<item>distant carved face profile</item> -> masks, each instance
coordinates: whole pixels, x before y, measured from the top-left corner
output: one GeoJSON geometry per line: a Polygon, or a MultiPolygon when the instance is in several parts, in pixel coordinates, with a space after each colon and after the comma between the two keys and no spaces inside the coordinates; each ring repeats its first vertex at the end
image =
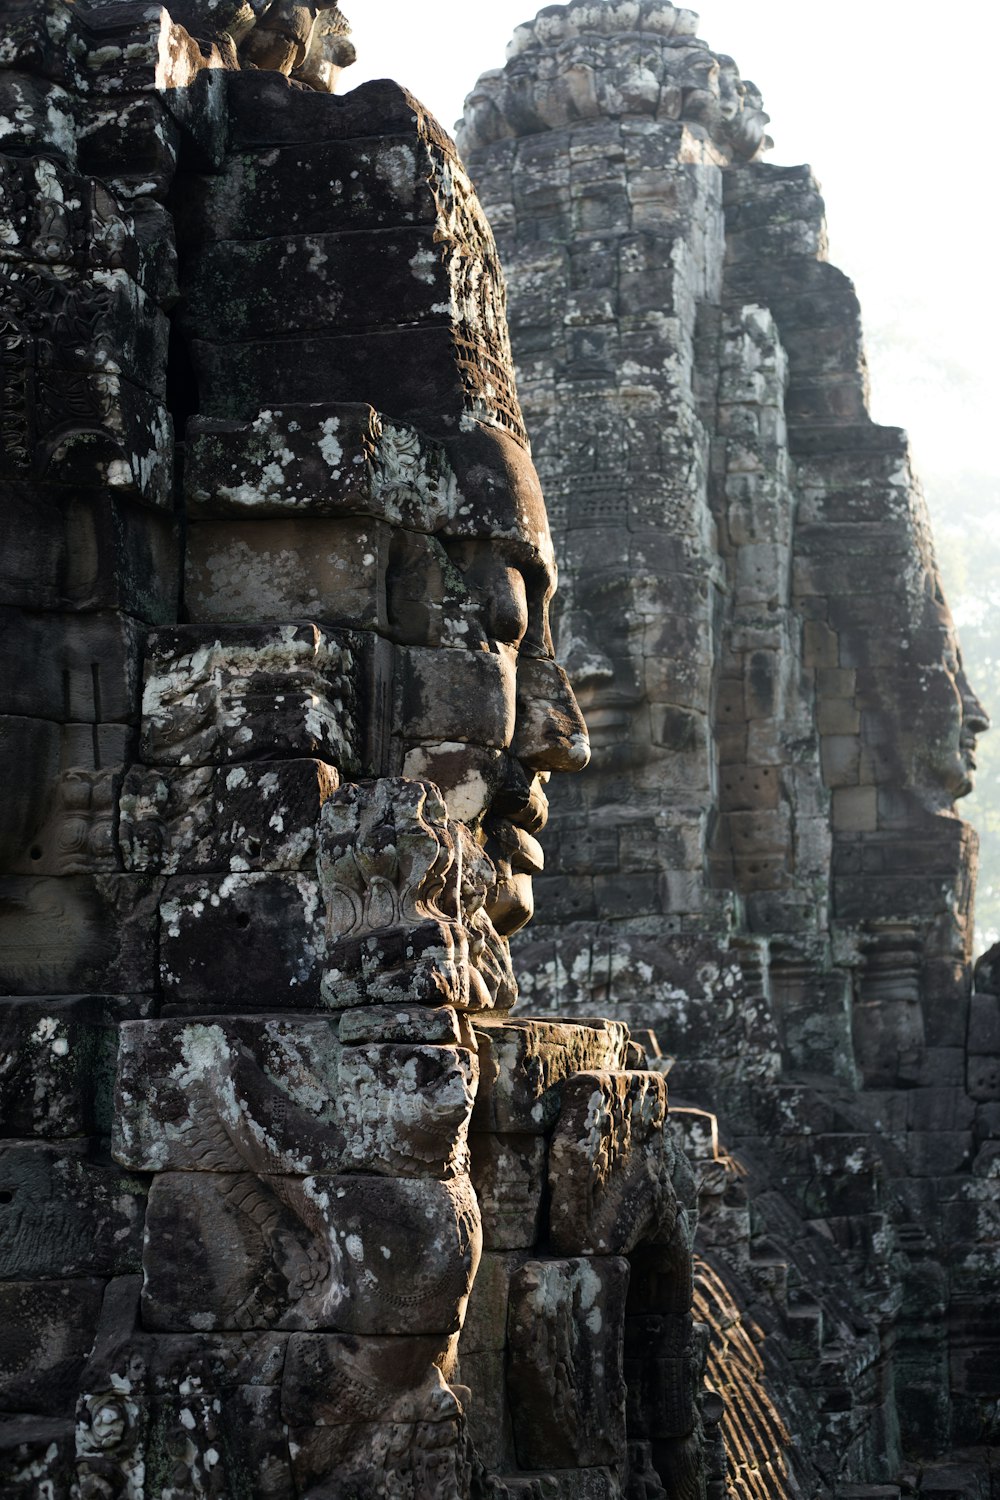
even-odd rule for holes
{"type": "Polygon", "coordinates": [[[420,701],[404,698],[402,709],[403,774],[432,781],[440,788],[452,816],[466,824],[488,852],[501,877],[489,914],[504,937],[520,928],[532,915],[531,877],[542,869],[542,854],[536,838],[547,820],[546,784],[552,772],[581,770],[591,758],[586,726],[565,672],[555,664],[549,614],[556,576],[543,499],[531,460],[512,440],[481,428],[448,444],[459,475],[458,508],[432,539],[421,540],[422,562],[413,557],[414,538],[400,535],[401,557],[386,582],[390,635],[413,646],[420,701]]]}
{"type": "Polygon", "coordinates": [[[966,676],[952,618],[936,575],[928,577],[921,624],[914,641],[914,673],[920,691],[915,775],[918,784],[927,781],[932,795],[939,789],[952,801],[971,795],[975,787],[977,738],[991,727],[989,717],[966,676]]]}

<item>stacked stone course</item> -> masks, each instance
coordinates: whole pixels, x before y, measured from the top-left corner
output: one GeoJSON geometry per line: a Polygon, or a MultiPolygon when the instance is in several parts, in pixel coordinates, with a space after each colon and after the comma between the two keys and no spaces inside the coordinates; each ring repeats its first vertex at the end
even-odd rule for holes
{"type": "Polygon", "coordinates": [[[587,763],[587,733],[564,672],[553,661],[547,611],[555,579],[548,525],[515,391],[495,242],[451,141],[406,90],[381,82],[341,99],[330,92],[350,54],[343,16],[304,5],[80,6],[29,0],[0,26],[0,263],[4,550],[0,571],[7,646],[0,729],[8,791],[0,840],[0,1313],[0,1491],[6,1500],[305,1500],[480,1500],[720,1495],[719,1403],[703,1391],[706,1343],[693,1315],[694,1177],[670,1135],[665,1077],[618,1021],[519,1018],[507,936],[530,918],[549,775],[587,763]]]}
{"type": "MultiPolygon", "coordinates": [[[[483,75],[469,97],[459,139],[499,240],[510,286],[511,332],[527,426],[551,504],[562,577],[557,641],[590,726],[595,755],[586,776],[555,791],[546,842],[553,892],[515,953],[522,986],[536,1008],[565,1014],[599,1007],[657,1035],[674,1062],[674,1099],[717,1115],[745,1176],[702,1142],[702,1251],[725,1284],[706,1314],[731,1298],[766,1336],[766,1383],[801,1454],[784,1473],[778,1421],[756,1459],[774,1465],[774,1488],[937,1484],[932,1464],[953,1449],[995,1443],[997,1223],[991,1209],[995,1128],[987,998],[972,994],[971,919],[977,840],[954,806],[971,789],[975,740],[989,722],[967,682],[937,573],[927,514],[903,433],[871,422],[858,303],[849,280],[828,263],[823,201],[810,169],[768,166],[760,94],[696,36],[696,17],[656,0],[600,4],[571,0],[518,29],[503,69],[483,75]]],[[[942,1480],[970,1496],[989,1483],[986,1457],[942,1480]]],[[[737,1483],[754,1494],[749,1464],[737,1483]]]]}

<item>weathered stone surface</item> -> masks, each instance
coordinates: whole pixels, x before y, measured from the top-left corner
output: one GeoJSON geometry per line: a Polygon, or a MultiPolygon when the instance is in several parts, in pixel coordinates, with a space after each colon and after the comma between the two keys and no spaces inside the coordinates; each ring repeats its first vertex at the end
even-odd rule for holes
{"type": "Polygon", "coordinates": [[[112,1101],[120,1022],[150,1013],[153,1003],[151,998],[88,995],[75,997],[15,997],[0,1002],[0,1135],[13,1138],[67,1139],[88,1134],[109,1135],[113,1110],[112,1101]]]}
{"type": "Polygon", "coordinates": [[[478,1211],[468,1178],[445,1183],[355,1177],[261,1178],[244,1175],[166,1173],[156,1178],[150,1193],[144,1263],[143,1316],[146,1327],[166,1332],[263,1329],[326,1330],[362,1335],[446,1335],[458,1329],[482,1246],[478,1211]]]}
{"type": "Polygon", "coordinates": [[[340,784],[337,770],[321,761],[304,759],[220,768],[200,767],[194,770],[132,766],[121,787],[119,837],[126,869],[138,872],[151,871],[168,875],[196,871],[213,872],[294,871],[310,869],[315,861],[317,826],[322,805],[340,784]]]}
{"type": "Polygon", "coordinates": [[[384,418],[367,405],[324,406],[313,404],[265,410],[245,424],[197,417],[188,425],[185,479],[188,514],[195,519],[241,518],[370,516],[420,531],[434,531],[454,516],[460,505],[455,478],[441,446],[420,433],[384,418]]]}
{"type": "Polygon", "coordinates": [[[502,1353],[507,1343],[507,1320],[510,1280],[516,1270],[530,1257],[523,1252],[500,1252],[484,1249],[466,1314],[461,1337],[461,1358],[483,1352],[502,1353]]]}
{"type": "Polygon", "coordinates": [[[90,877],[50,878],[11,877],[0,881],[0,993],[22,995],[97,993],[110,989],[126,993],[152,994],[155,989],[154,931],[162,881],[145,876],[111,875],[90,877]]]}
{"type": "MultiPolygon", "coordinates": [[[[787,1284],[819,1288],[826,1325],[851,1330],[834,1351],[827,1337],[819,1386],[812,1355],[784,1383],[769,1363],[767,1385],[799,1438],[804,1488],[895,1474],[906,1451],[943,1451],[972,1406],[947,1386],[945,1347],[966,1335],[927,1323],[926,1298],[903,1287],[929,1267],[957,1293],[959,1263],[995,1259],[985,1221],[954,1205],[973,1185],[969,1109],[993,1109],[998,1085],[988,1005],[969,1002],[975,847],[955,808],[971,788],[975,741],[988,722],[963,670],[904,433],[871,422],[858,300],[847,278],[828,263],[823,201],[810,169],[761,164],[765,121],[756,90],[694,35],[696,17],[666,4],[596,6],[573,0],[519,27],[505,67],[484,75],[469,97],[459,138],[496,229],[509,278],[512,337],[535,459],[547,494],[561,570],[559,647],[590,728],[594,761],[582,782],[553,786],[537,927],[515,947],[522,992],[533,1011],[564,1019],[601,1013],[656,1032],[673,1059],[672,1095],[700,1114],[705,1239],[730,1264],[754,1223],[754,1256],[738,1273],[742,1306],[781,1305],[787,1284]],[[756,1157],[745,1192],[725,1152],[756,1157]],[[818,1265],[810,1221],[830,1238],[831,1260],[818,1265]],[[878,1359],[897,1372],[892,1390],[872,1374],[878,1359]]],[[[670,1494],[721,1485],[714,1438],[687,1398],[686,1430],[645,1455],[670,1494]]],[[[556,1163],[567,1147],[572,1084],[564,1085],[552,1146],[553,1224],[560,1192],[577,1229],[597,1207],[573,1196],[587,1181],[556,1163]]],[[[760,1408],[741,1428],[739,1396],[724,1419],[737,1453],[750,1430],[783,1453],[760,1408]]],[[[640,1280],[649,1306],[666,1295],[679,1263],[640,1280]]],[[[483,1112],[490,1094],[490,1047],[481,1043],[483,1112]]],[[[788,1331],[771,1324],[764,1347],[784,1348],[788,1331]]],[[[663,1392],[689,1376],[664,1368],[663,1392]]]]}
{"type": "MultiPolygon", "coordinates": [[[[86,759],[101,762],[100,739],[113,742],[119,736],[85,731],[89,726],[46,726],[40,721],[6,720],[8,755],[22,745],[41,740],[44,746],[41,771],[48,772],[47,784],[41,789],[44,799],[27,826],[22,825],[21,840],[10,844],[7,868],[11,875],[52,876],[115,874],[122,869],[115,838],[116,807],[122,772],[118,765],[103,769],[66,765],[75,745],[90,738],[86,759]],[[58,747],[60,769],[56,771],[51,754],[58,747]]],[[[122,728],[121,749],[132,737],[122,728]]]]}
{"type": "Polygon", "coordinates": [[[301,1333],[290,1336],[282,1381],[282,1416],[293,1427],[349,1427],[361,1423],[414,1422],[447,1390],[438,1363],[444,1352],[440,1338],[379,1338],[301,1333]]]}
{"type": "Polygon", "coordinates": [[[373,520],[296,519],[272,520],[233,520],[192,523],[187,532],[185,594],[191,619],[196,622],[279,622],[320,613],[327,625],[364,630],[387,630],[379,584],[388,563],[389,532],[373,520]]]}
{"type": "Polygon", "coordinates": [[[560,1109],[561,1087],[571,1075],[597,1067],[613,1069],[624,1066],[627,1043],[627,1029],[619,1022],[564,1023],[517,1018],[501,1025],[476,1022],[475,1030],[480,1049],[480,1085],[474,1116],[474,1129],[506,1133],[544,1134],[554,1124],[560,1109]]]}
{"type": "MultiPolygon", "coordinates": [[[[5,1331],[0,1363],[0,1410],[44,1416],[71,1416],[75,1408],[79,1381],[94,1338],[105,1284],[97,1279],[70,1280],[6,1280],[0,1284],[0,1301],[5,1331]]],[[[0,1476],[7,1471],[0,1465],[0,1476]]]]}
{"type": "Polygon", "coordinates": [[[491,919],[491,900],[502,880],[495,865],[449,818],[440,791],[433,784],[401,778],[341,790],[326,802],[321,819],[319,871],[326,911],[327,966],[322,979],[322,998],[333,1009],[379,1004],[447,1005],[462,1011],[510,1008],[515,990],[508,952],[491,919]]]}
{"type": "Polygon", "coordinates": [[[318,1006],[325,945],[318,881],[311,874],[291,873],[168,878],[160,907],[159,978],[165,1000],[172,1005],[205,1010],[301,1009],[318,1006]]]}
{"type": "Polygon", "coordinates": [[[299,1492],[317,1500],[332,1500],[341,1495],[397,1495],[409,1500],[446,1500],[451,1495],[469,1493],[475,1463],[462,1410],[453,1392],[446,1387],[420,1407],[414,1407],[421,1420],[290,1430],[294,1446],[293,1471],[299,1492]]]}
{"type": "Polygon", "coordinates": [[[221,1018],[212,1022],[126,1022],[121,1034],[113,1148],[117,1161],[136,1170],[309,1175],[353,1170],[394,1176],[449,1177],[466,1171],[468,1164],[467,1132],[477,1076],[473,1054],[458,1048],[396,1044],[344,1047],[338,1040],[335,1020],[221,1018]]]}
{"type": "Polygon", "coordinates": [[[581,1073],[568,1080],[561,1089],[561,1108],[548,1156],[549,1232],[554,1249],[562,1255],[623,1255],[634,1249],[641,1239],[669,1238],[677,1216],[671,1178],[674,1167],[674,1148],[666,1131],[667,1081],[660,1073],[581,1073]]]}
{"type": "Polygon", "coordinates": [[[109,1276],[139,1269],[146,1185],[142,1179],[87,1158],[78,1143],[72,1148],[47,1144],[0,1144],[0,1276],[23,1281],[51,1278],[109,1276]]]}
{"type": "MultiPolygon", "coordinates": [[[[13,907],[0,918],[0,987],[9,979],[19,1052],[0,1078],[3,1128],[45,1137],[0,1147],[0,1249],[17,1359],[41,1336],[40,1383],[16,1368],[0,1406],[37,1417],[10,1440],[18,1494],[267,1500],[468,1500],[506,1493],[483,1463],[522,1469],[506,1388],[509,1341],[517,1350],[521,1404],[554,1380],[570,1425],[532,1467],[531,1493],[621,1496],[628,1461],[620,1398],[625,1263],[541,1261],[548,1141],[570,1076],[642,1061],[621,1025],[528,1023],[476,1037],[470,1017],[509,1010],[517,995],[507,938],[530,918],[550,772],[584,767],[590,745],[567,675],[551,659],[552,544],[512,377],[504,285],[492,232],[450,140],[406,91],[382,82],[338,100],[330,92],[352,51],[340,9],[178,0],[173,10],[22,0],[0,27],[0,138],[20,155],[0,176],[2,482],[10,482],[0,594],[8,667],[0,721],[0,772],[26,790],[0,828],[0,866],[13,907]],[[484,1238],[467,1141],[482,1048],[492,1068],[477,1175],[492,1243],[518,1246],[490,1263],[464,1357],[477,1392],[462,1386],[461,1333],[484,1238]],[[95,1326],[91,1353],[71,1319],[61,1346],[18,1288],[61,1289],[74,1273],[94,1292],[73,1310],[95,1326]],[[529,1329],[508,1288],[530,1256],[549,1312],[529,1329]],[[44,1425],[48,1411],[69,1415],[76,1394],[76,1444],[44,1425]],[[118,1095],[109,1107],[106,1066],[119,1040],[118,1095]]],[[[705,735],[696,705],[661,693],[653,734],[673,742],[705,735]]],[[[614,210],[604,183],[583,194],[592,223],[614,210]]],[[[695,580],[674,599],[679,615],[709,600],[695,580]]],[[[654,515],[659,495],[629,492],[633,516],[654,515]]]]}
{"type": "Polygon", "coordinates": [[[300,235],[329,234],[347,224],[389,228],[410,222],[433,222],[436,208],[421,170],[423,163],[411,139],[380,130],[377,135],[368,134],[361,139],[314,139],[277,152],[245,152],[229,156],[221,173],[195,181],[182,211],[184,232],[205,241],[281,238],[288,232],[288,202],[295,199],[295,230],[300,235]],[[264,163],[268,168],[279,167],[278,172],[259,170],[264,163]]]}
{"type": "Polygon", "coordinates": [[[690,1318],[652,1316],[644,1319],[629,1319],[626,1326],[626,1348],[624,1372],[628,1389],[627,1408],[628,1430],[637,1437],[652,1438],[655,1442],[686,1437],[694,1431],[697,1420],[695,1393],[698,1381],[698,1353],[692,1336],[690,1318]]]}
{"type": "Polygon", "coordinates": [[[192,627],[153,632],[147,644],[142,743],[145,760],[153,764],[189,766],[302,756],[324,759],[346,773],[356,769],[355,658],[352,642],[311,625],[192,627]]]}
{"type": "Polygon", "coordinates": [[[8,608],[0,611],[0,638],[2,642],[4,667],[0,693],[5,714],[53,720],[58,723],[136,722],[139,710],[143,632],[137,622],[119,613],[105,612],[87,616],[37,614],[8,608]],[[23,670],[28,661],[33,665],[30,673],[23,670]]]}
{"type": "Polygon", "coordinates": [[[52,1493],[60,1497],[68,1495],[74,1456],[74,1429],[71,1419],[41,1419],[29,1417],[16,1417],[9,1421],[0,1421],[0,1465],[11,1500],[34,1500],[42,1483],[52,1487],[52,1493]]]}
{"type": "Polygon", "coordinates": [[[451,318],[446,269],[435,249],[434,221],[420,225],[383,227],[371,232],[355,222],[347,233],[287,232],[276,238],[244,242],[224,240],[207,245],[186,266],[188,294],[184,317],[190,331],[198,339],[267,340],[292,331],[313,338],[329,329],[339,334],[401,323],[408,326],[447,325],[451,318]],[[258,293],[251,304],[235,289],[252,276],[258,281],[258,293]]]}
{"type": "Polygon", "coordinates": [[[393,1007],[383,1006],[347,1011],[341,1015],[338,1027],[339,1040],[345,1045],[364,1043],[429,1043],[449,1044],[462,1042],[466,1046],[476,1046],[471,1030],[460,1023],[457,1012],[447,1007],[432,1009],[415,1005],[393,1007]]]}
{"type": "Polygon", "coordinates": [[[492,1251],[529,1249],[537,1243],[541,1226],[543,1197],[546,1187],[546,1142],[538,1135],[495,1135],[478,1133],[471,1138],[471,1175],[480,1205],[485,1249],[492,1251]]]}
{"type": "Polygon", "coordinates": [[[513,1275],[510,1294],[508,1387],[514,1420],[515,1443],[520,1464],[525,1469],[591,1467],[606,1463],[617,1465],[624,1450],[625,1387],[622,1375],[622,1331],[629,1264],[623,1259],[597,1257],[577,1260],[531,1261],[513,1275]]]}

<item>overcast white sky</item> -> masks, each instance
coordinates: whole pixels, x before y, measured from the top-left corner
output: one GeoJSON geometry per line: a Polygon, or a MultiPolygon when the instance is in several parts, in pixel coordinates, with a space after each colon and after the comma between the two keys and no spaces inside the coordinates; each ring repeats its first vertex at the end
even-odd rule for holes
{"type": "MultiPolygon", "coordinates": [[[[873,375],[875,418],[909,428],[929,489],[961,473],[1000,477],[997,455],[997,355],[1000,327],[995,291],[998,115],[992,66],[1000,40],[999,10],[984,0],[948,7],[925,0],[866,0],[853,4],[824,4],[819,0],[703,0],[700,33],[715,50],[729,53],[762,90],[776,145],[769,159],[782,164],[811,163],[828,199],[832,259],[855,279],[862,299],[873,375]]],[[[446,126],[452,126],[479,72],[501,65],[513,26],[540,8],[520,0],[344,0],[360,57],[343,81],[345,90],[369,77],[392,76],[412,89],[446,126]]]]}

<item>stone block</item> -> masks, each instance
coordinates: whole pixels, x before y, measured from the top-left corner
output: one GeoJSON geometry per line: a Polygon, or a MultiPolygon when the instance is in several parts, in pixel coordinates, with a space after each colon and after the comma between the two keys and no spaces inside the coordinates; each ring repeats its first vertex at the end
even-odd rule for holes
{"type": "Polygon", "coordinates": [[[227,516],[251,519],[277,517],[381,514],[376,492],[374,457],[381,423],[371,407],[359,404],[325,407],[311,404],[294,407],[267,408],[245,423],[193,417],[186,431],[185,495],[188,514],[194,520],[216,520],[227,516]]]}
{"type": "Polygon", "coordinates": [[[381,134],[363,140],[313,139],[290,148],[229,154],[220,173],[194,180],[179,214],[184,233],[200,241],[259,240],[286,236],[289,226],[289,201],[295,202],[295,232],[302,236],[325,235],[348,228],[395,228],[403,224],[434,223],[437,209],[427,181],[423,153],[414,135],[381,134]]]}
{"type": "Polygon", "coordinates": [[[475,1049],[475,1040],[468,1027],[460,1023],[458,1014],[451,1006],[434,1009],[418,1005],[392,1006],[385,1005],[361,1008],[344,1012],[339,1018],[338,1037],[343,1045],[366,1043],[461,1044],[475,1049]]]}
{"type": "Polygon", "coordinates": [[[630,1437],[650,1438],[657,1442],[685,1437],[694,1431],[698,1418],[696,1396],[701,1384],[698,1355],[689,1319],[648,1316],[628,1319],[625,1326],[624,1374],[628,1389],[627,1420],[630,1437]]]}
{"type": "Polygon", "coordinates": [[[980,1056],[971,1056],[968,1061],[967,1078],[967,1086],[971,1098],[980,1103],[1000,1101],[1000,1059],[980,1056]]]}
{"type": "Polygon", "coordinates": [[[560,1114],[551,1140],[548,1168],[549,1192],[549,1229],[552,1246],[561,1255],[625,1255],[643,1239],[670,1238],[676,1219],[676,1203],[671,1182],[675,1152],[666,1131],[667,1083],[663,1074],[643,1072],[576,1074],[562,1086],[560,1114]]]}
{"type": "Polygon", "coordinates": [[[816,723],[821,734],[825,736],[851,736],[859,734],[861,729],[861,715],[852,698],[825,697],[820,696],[817,706],[816,723]]]}
{"type": "Polygon", "coordinates": [[[732,812],[728,820],[734,858],[751,860],[776,855],[786,855],[790,852],[793,841],[790,813],[787,808],[769,810],[732,812]]]}
{"type": "Polygon", "coordinates": [[[290,1336],[281,1384],[281,1416],[291,1427],[343,1427],[363,1423],[410,1422],[446,1388],[439,1366],[448,1340],[440,1338],[369,1337],[337,1334],[294,1333],[290,1336]]]}
{"type": "Polygon", "coordinates": [[[9,845],[5,873],[38,877],[118,873],[122,868],[115,832],[117,803],[122,774],[120,764],[91,769],[91,764],[102,766],[102,745],[118,753],[133,736],[125,726],[47,726],[43,720],[0,720],[0,754],[14,766],[17,749],[31,744],[39,748],[40,760],[32,766],[39,779],[23,777],[23,765],[17,765],[16,774],[24,781],[28,804],[19,839],[9,845]],[[66,764],[72,755],[82,753],[87,757],[83,765],[66,764]]]}
{"type": "Polygon", "coordinates": [[[173,437],[170,415],[160,400],[122,377],[108,373],[42,368],[35,375],[35,416],[36,468],[46,483],[81,490],[114,491],[118,496],[133,498],[144,505],[169,510],[172,501],[173,437]]]}
{"type": "Polygon", "coordinates": [[[73,1420],[20,1416],[7,1420],[0,1419],[0,1472],[4,1476],[5,1500],[37,1500],[43,1484],[55,1500],[68,1500],[71,1484],[74,1477],[75,1437],[73,1420]]]}
{"type": "Polygon", "coordinates": [[[874,787],[854,787],[838,786],[833,793],[833,811],[832,816],[834,832],[840,834],[874,832],[877,828],[877,795],[874,787]]]}
{"type": "Polygon", "coordinates": [[[54,788],[59,778],[63,737],[60,727],[51,721],[3,715],[0,719],[0,775],[5,785],[18,784],[19,793],[16,798],[5,798],[0,815],[0,870],[5,875],[18,868],[34,848],[41,856],[42,850],[34,843],[34,835],[46,820],[54,788]]]}
{"type": "Polygon", "coordinates": [[[460,1379],[470,1395],[463,1403],[471,1437],[479,1457],[490,1472],[505,1473],[517,1466],[506,1389],[506,1362],[503,1350],[461,1354],[460,1379]]]}
{"type": "Polygon", "coordinates": [[[471,1138],[471,1175],[482,1215],[484,1248],[492,1252],[532,1248],[538,1241],[542,1215],[542,1201],[546,1186],[546,1142],[538,1135],[499,1135],[478,1133],[471,1138]]]}
{"type": "Polygon", "coordinates": [[[507,1334],[507,1321],[510,1281],[513,1274],[528,1257],[522,1252],[509,1252],[484,1250],[469,1301],[460,1341],[460,1356],[463,1361],[467,1355],[483,1352],[502,1353],[506,1346],[507,1334]]]}
{"type": "Polygon", "coordinates": [[[907,1122],[910,1130],[928,1133],[966,1131],[972,1128],[975,1115],[975,1105],[968,1097],[960,1083],[957,1087],[937,1086],[928,1086],[911,1089],[906,1096],[908,1105],[907,1122]]]}
{"type": "Polygon", "coordinates": [[[916,1177],[946,1177],[969,1170],[973,1153],[973,1140],[971,1132],[953,1130],[917,1131],[911,1130],[906,1137],[906,1155],[910,1172],[916,1177]]]}
{"type": "MultiPolygon", "coordinates": [[[[824,784],[832,788],[855,788],[861,780],[862,741],[857,734],[844,735],[824,735],[820,743],[822,768],[824,784]]],[[[867,789],[854,800],[865,805],[877,804],[875,792],[867,789]]],[[[842,831],[857,831],[850,827],[848,815],[843,813],[847,826],[842,831]]]]}
{"type": "Polygon", "coordinates": [[[803,628],[803,664],[807,667],[830,669],[836,669],[840,666],[838,636],[828,625],[821,621],[807,620],[803,628]]]}
{"type": "Polygon", "coordinates": [[[141,666],[144,632],[138,623],[127,616],[110,612],[88,615],[28,613],[19,609],[1,609],[0,618],[0,710],[5,714],[70,723],[135,723],[139,713],[141,666]]]}
{"type": "Polygon", "coordinates": [[[278,237],[209,243],[196,248],[186,261],[183,324],[187,332],[204,339],[234,341],[280,338],[285,333],[314,335],[328,329],[336,332],[428,324],[449,326],[453,315],[448,268],[435,239],[436,225],[430,223],[367,230],[352,228],[346,233],[299,233],[297,225],[287,225],[278,237]],[[248,297],[242,289],[252,283],[255,295],[248,297]]]}
{"type": "Polygon", "coordinates": [[[339,1500],[340,1496],[366,1495],[419,1496],[428,1500],[447,1500],[468,1491],[472,1467],[467,1425],[456,1394],[446,1387],[419,1406],[410,1407],[418,1420],[356,1424],[352,1427],[292,1428],[289,1434],[296,1493],[312,1500],[339,1500]]]}
{"type": "Polygon", "coordinates": [[[308,623],[266,626],[185,626],[152,632],[147,644],[142,733],[142,756],[149,764],[190,766],[303,757],[321,759],[350,775],[359,767],[355,710],[358,664],[356,639],[308,623]]]}
{"type": "Polygon", "coordinates": [[[74,997],[19,997],[0,1001],[0,1054],[7,1060],[0,1076],[0,1136],[55,1140],[110,1132],[113,1088],[120,1021],[149,1013],[152,999],[89,995],[74,997]]]}
{"type": "Polygon", "coordinates": [[[517,664],[510,652],[444,650],[407,647],[398,651],[401,699],[398,722],[406,727],[407,738],[412,742],[426,740],[432,743],[447,741],[500,749],[510,746],[514,735],[517,685],[515,670],[517,664]]]}
{"type": "Polygon", "coordinates": [[[113,1149],[117,1161],[138,1171],[307,1174],[352,1171],[399,1176],[453,1177],[468,1168],[467,1132],[475,1091],[475,1055],[456,1047],[374,1044],[345,1047],[338,1040],[335,1019],[220,1019],[214,1022],[142,1021],[123,1024],[121,1031],[113,1149]]]}
{"type": "Polygon", "coordinates": [[[146,876],[110,875],[89,877],[49,878],[11,877],[0,881],[0,994],[27,996],[108,992],[151,994],[156,990],[155,968],[156,916],[162,881],[146,876]]]}
{"type": "Polygon", "coordinates": [[[968,1036],[968,1052],[972,1057],[1000,1058],[1000,996],[989,994],[976,994],[971,997],[968,1036]]]}
{"type": "Polygon", "coordinates": [[[306,1009],[320,1005],[320,985],[326,949],[322,899],[317,879],[303,872],[169,878],[164,884],[160,913],[159,961],[161,990],[167,1005],[203,1009],[247,1010],[306,1009]]]}
{"type": "Polygon", "coordinates": [[[147,623],[163,624],[175,616],[178,590],[178,538],[172,517],[109,496],[12,481],[4,484],[4,504],[0,520],[0,607],[52,612],[116,610],[147,623]]]}
{"type": "Polygon", "coordinates": [[[608,1021],[565,1023],[517,1018],[501,1025],[476,1021],[474,1028],[480,1051],[480,1084],[473,1119],[473,1129],[504,1134],[546,1134],[559,1116],[561,1086],[573,1074],[597,1069],[614,1071],[625,1067],[628,1034],[624,1024],[608,1021]]]}
{"type": "MultiPolygon", "coordinates": [[[[104,1292],[104,1281],[94,1279],[38,1281],[10,1280],[0,1283],[0,1313],[5,1331],[0,1354],[0,1411],[66,1417],[74,1415],[81,1376],[94,1339],[104,1292]]],[[[0,1477],[7,1474],[0,1459],[0,1477]]]]}
{"type": "Polygon", "coordinates": [[[76,163],[76,135],[73,99],[67,91],[54,82],[6,70],[0,80],[0,116],[11,123],[4,131],[3,142],[6,151],[16,143],[18,154],[48,156],[72,169],[76,163]]]}
{"type": "Polygon", "coordinates": [[[0,1277],[20,1280],[117,1275],[137,1271],[140,1261],[146,1188],[143,1180],[85,1157],[81,1148],[36,1143],[0,1144],[0,1277]]]}
{"type": "Polygon", "coordinates": [[[762,766],[748,767],[737,765],[728,765],[720,768],[720,804],[726,811],[735,812],[742,811],[753,812],[774,810],[778,808],[782,782],[779,769],[775,766],[762,766]]]}
{"type": "Polygon", "coordinates": [[[617,1475],[608,1468],[577,1468],[566,1470],[547,1469],[544,1473],[531,1476],[512,1476],[505,1480],[511,1500],[536,1500],[540,1493],[547,1500],[619,1500],[621,1488],[617,1475]]]}
{"type": "Polygon", "coordinates": [[[297,87],[275,70],[245,71],[229,80],[230,150],[339,141],[360,141],[365,148],[370,137],[404,137],[409,141],[450,146],[440,126],[405,88],[389,80],[367,81],[343,97],[297,87]]]}
{"type": "Polygon", "coordinates": [[[269,392],[280,389],[287,404],[352,402],[363,391],[378,409],[390,412],[402,422],[428,426],[433,433],[446,431],[441,416],[446,413],[456,431],[467,400],[455,358],[451,322],[349,334],[321,333],[292,340],[273,339],[235,344],[193,338],[189,346],[201,393],[203,415],[248,422],[265,406],[269,392]]]}
{"type": "Polygon", "coordinates": [[[468,1178],[445,1183],[353,1176],[294,1178],[244,1175],[165,1173],[155,1178],[150,1194],[144,1255],[143,1322],[151,1331],[178,1332],[203,1330],[209,1320],[217,1331],[277,1330],[342,1332],[360,1335],[448,1335],[459,1330],[482,1245],[478,1209],[468,1178]]]}
{"type": "Polygon", "coordinates": [[[622,1259],[596,1257],[576,1260],[530,1261],[515,1274],[510,1285],[508,1384],[518,1462],[523,1469],[580,1468],[619,1463],[625,1444],[625,1388],[622,1363],[623,1326],[629,1263],[622,1259]]]}
{"type": "Polygon", "coordinates": [[[319,817],[323,804],[339,785],[338,771],[321,761],[302,759],[218,768],[208,766],[190,770],[133,766],[125,777],[120,796],[119,838],[126,870],[172,874],[195,872],[292,872],[314,868],[319,817]]]}
{"type": "Polygon", "coordinates": [[[185,602],[189,620],[195,623],[277,623],[318,614],[327,625],[386,632],[384,583],[389,541],[388,528],[374,520],[276,518],[249,520],[228,518],[224,521],[192,522],[186,531],[185,602]]]}

